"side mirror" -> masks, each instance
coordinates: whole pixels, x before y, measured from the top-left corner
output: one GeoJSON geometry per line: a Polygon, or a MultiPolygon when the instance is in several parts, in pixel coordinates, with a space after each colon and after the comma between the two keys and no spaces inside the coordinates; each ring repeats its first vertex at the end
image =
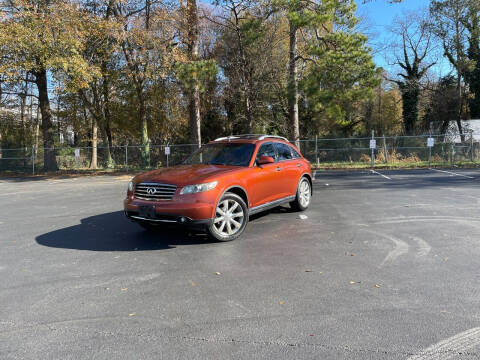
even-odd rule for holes
{"type": "Polygon", "coordinates": [[[259,165],[263,165],[273,163],[275,162],[273,158],[274,157],[268,156],[260,156],[257,160],[257,164],[259,165]]]}

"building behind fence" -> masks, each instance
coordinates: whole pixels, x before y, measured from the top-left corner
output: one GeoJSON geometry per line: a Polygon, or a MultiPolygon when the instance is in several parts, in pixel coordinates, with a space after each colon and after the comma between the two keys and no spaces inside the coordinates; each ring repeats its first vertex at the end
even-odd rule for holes
{"type": "MultiPolygon", "coordinates": [[[[300,141],[300,149],[303,155],[311,162],[313,166],[339,168],[348,167],[389,166],[451,166],[456,164],[480,162],[479,150],[480,146],[480,134],[469,133],[461,137],[457,135],[435,135],[374,137],[356,138],[317,138],[300,141]]],[[[34,173],[43,171],[43,148],[0,148],[0,172],[15,172],[34,173]]],[[[196,149],[196,145],[188,144],[178,145],[150,145],[150,168],[155,168],[178,165],[196,149]]],[[[85,170],[91,167],[92,147],[59,147],[55,149],[57,163],[60,170],[85,170]]],[[[110,152],[113,159],[113,168],[119,170],[136,170],[145,169],[142,159],[142,146],[125,145],[111,147],[110,152]]],[[[107,147],[98,146],[97,151],[97,165],[99,169],[107,167],[107,147]]]]}

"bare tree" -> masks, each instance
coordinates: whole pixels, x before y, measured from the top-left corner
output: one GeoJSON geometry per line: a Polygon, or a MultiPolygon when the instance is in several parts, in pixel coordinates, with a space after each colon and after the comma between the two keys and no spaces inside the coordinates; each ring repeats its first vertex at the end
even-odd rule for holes
{"type": "Polygon", "coordinates": [[[401,18],[395,21],[395,25],[391,28],[391,32],[396,35],[400,39],[399,43],[393,45],[392,54],[394,58],[393,65],[398,66],[401,70],[392,81],[397,84],[402,94],[403,106],[403,115],[404,127],[406,134],[413,134],[416,128],[418,117],[418,110],[419,98],[422,87],[422,82],[428,70],[437,63],[432,58],[435,46],[433,41],[433,37],[425,20],[425,15],[407,14],[401,18]]]}

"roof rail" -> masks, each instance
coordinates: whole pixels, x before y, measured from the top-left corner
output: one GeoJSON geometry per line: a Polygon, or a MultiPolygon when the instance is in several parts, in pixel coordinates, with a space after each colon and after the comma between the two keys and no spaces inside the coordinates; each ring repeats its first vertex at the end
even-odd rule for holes
{"type": "Polygon", "coordinates": [[[237,139],[240,137],[236,136],[226,136],[228,137],[223,137],[215,139],[214,141],[218,141],[229,140],[237,139]]]}
{"type": "Polygon", "coordinates": [[[263,140],[266,138],[276,138],[288,141],[285,137],[278,136],[274,135],[258,134],[241,134],[239,135],[234,135],[215,139],[214,141],[221,141],[228,140],[228,141],[236,139],[254,139],[263,140]]]}
{"type": "Polygon", "coordinates": [[[287,138],[281,136],[271,135],[264,135],[260,137],[259,140],[262,140],[266,138],[276,138],[281,139],[287,141],[288,141],[287,138]]]}

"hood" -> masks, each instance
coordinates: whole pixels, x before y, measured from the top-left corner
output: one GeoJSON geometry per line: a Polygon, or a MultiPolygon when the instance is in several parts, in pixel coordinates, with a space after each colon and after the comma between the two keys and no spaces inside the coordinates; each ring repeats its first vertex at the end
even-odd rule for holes
{"type": "Polygon", "coordinates": [[[159,169],[140,174],[135,177],[135,183],[144,182],[154,182],[170,184],[174,184],[178,186],[183,186],[191,184],[196,184],[204,182],[210,178],[225,173],[231,172],[240,169],[236,166],[218,165],[207,165],[202,164],[198,165],[182,165],[159,169]]]}

